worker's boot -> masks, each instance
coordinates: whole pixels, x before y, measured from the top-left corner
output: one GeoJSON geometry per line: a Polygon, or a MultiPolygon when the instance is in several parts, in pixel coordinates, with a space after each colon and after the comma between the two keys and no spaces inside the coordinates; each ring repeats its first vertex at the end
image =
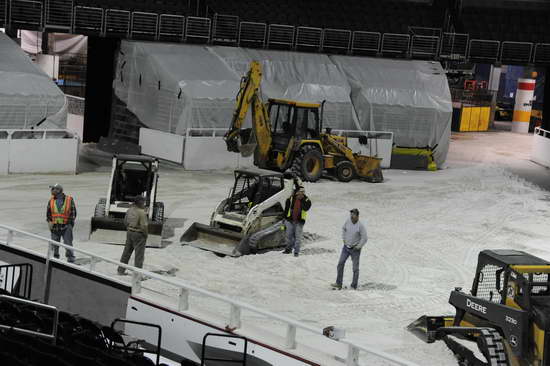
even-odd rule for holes
{"type": "Polygon", "coordinates": [[[332,283],[331,286],[332,288],[336,290],[340,290],[342,289],[342,285],[336,283],[332,283]]]}

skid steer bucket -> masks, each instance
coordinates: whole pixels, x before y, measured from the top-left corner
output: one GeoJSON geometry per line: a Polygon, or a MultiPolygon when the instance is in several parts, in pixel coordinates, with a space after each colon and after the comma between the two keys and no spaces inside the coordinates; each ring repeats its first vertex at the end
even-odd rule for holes
{"type": "Polygon", "coordinates": [[[355,155],[355,160],[357,175],[361,178],[373,183],[378,183],[383,181],[383,176],[381,168],[381,164],[382,158],[373,157],[362,155],[355,155]]]}
{"type": "MultiPolygon", "coordinates": [[[[120,244],[124,245],[126,241],[126,228],[122,219],[106,217],[92,217],[89,240],[96,242],[111,244],[120,244]]],[[[147,238],[146,245],[148,247],[155,247],[157,248],[162,246],[162,231],[163,227],[162,223],[156,223],[154,222],[149,224],[148,228],[149,234],[147,238]]]]}
{"type": "Polygon", "coordinates": [[[242,234],[232,231],[213,227],[195,222],[190,226],[182,236],[180,240],[181,243],[190,245],[194,247],[214,252],[221,255],[238,256],[236,251],[242,239],[242,234]]]}
{"type": "Polygon", "coordinates": [[[437,335],[437,330],[446,326],[446,321],[445,317],[441,316],[428,316],[424,315],[417,319],[407,326],[407,330],[409,331],[426,343],[432,343],[439,339],[437,335]]]}

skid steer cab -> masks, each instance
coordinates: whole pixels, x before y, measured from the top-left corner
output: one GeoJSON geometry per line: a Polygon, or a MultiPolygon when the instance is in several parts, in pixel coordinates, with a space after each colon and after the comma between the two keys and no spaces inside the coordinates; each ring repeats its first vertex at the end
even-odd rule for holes
{"type": "Polygon", "coordinates": [[[301,184],[301,180],[291,175],[285,175],[278,173],[261,171],[237,170],[234,173],[235,180],[227,198],[220,202],[212,214],[210,225],[193,223],[181,237],[181,243],[211,251],[221,256],[227,255],[236,257],[242,255],[260,253],[280,247],[285,245],[284,238],[284,208],[287,199],[291,198],[295,191],[301,184]]]}
{"type": "Polygon", "coordinates": [[[123,220],[127,211],[132,204],[136,196],[143,196],[145,200],[145,208],[149,221],[149,233],[146,245],[152,247],[161,247],[162,231],[164,223],[164,203],[156,201],[159,165],[158,159],[139,155],[114,155],[112,161],[112,169],[106,197],[100,198],[91,221],[90,240],[112,244],[125,244],[126,228],[123,220]]]}
{"type": "Polygon", "coordinates": [[[449,303],[456,308],[456,314],[452,316],[424,316],[409,325],[408,329],[423,340],[429,343],[442,339],[455,355],[461,365],[470,365],[513,366],[517,365],[550,366],[550,262],[521,251],[511,250],[486,250],[480,252],[475,276],[470,295],[458,288],[451,292],[449,303]],[[478,358],[470,345],[477,345],[485,360],[478,358]]]}

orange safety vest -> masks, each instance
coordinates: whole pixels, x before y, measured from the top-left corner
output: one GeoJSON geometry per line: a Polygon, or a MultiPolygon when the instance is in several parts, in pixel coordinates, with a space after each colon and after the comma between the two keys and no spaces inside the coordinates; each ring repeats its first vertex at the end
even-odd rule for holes
{"type": "Polygon", "coordinates": [[[72,202],[72,197],[67,194],[62,207],[60,211],[57,206],[55,197],[52,196],[50,203],[51,219],[54,224],[60,224],[64,225],[68,223],[70,217],[72,202]]]}

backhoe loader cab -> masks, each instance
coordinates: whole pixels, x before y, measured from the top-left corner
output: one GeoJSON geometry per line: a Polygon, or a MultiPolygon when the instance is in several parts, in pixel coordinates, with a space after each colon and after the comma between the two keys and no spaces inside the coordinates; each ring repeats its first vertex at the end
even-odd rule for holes
{"type": "Polygon", "coordinates": [[[156,202],[159,163],[158,159],[139,155],[114,155],[112,162],[112,167],[110,180],[105,198],[100,198],[91,221],[90,239],[97,241],[115,244],[124,244],[126,228],[123,221],[126,213],[137,195],[145,198],[145,208],[149,221],[149,236],[146,245],[160,247],[162,230],[164,219],[164,207],[163,202],[156,202]]]}
{"type": "Polygon", "coordinates": [[[428,343],[443,339],[462,364],[513,365],[527,365],[550,366],[550,262],[523,252],[514,250],[486,250],[479,253],[477,269],[470,294],[466,294],[459,287],[451,292],[449,303],[456,308],[456,314],[452,316],[424,316],[409,325],[408,329],[428,343]],[[469,348],[448,336],[476,342],[479,349],[486,359],[486,363],[475,363],[476,358],[469,348]]]}
{"type": "Polygon", "coordinates": [[[348,147],[347,137],[332,135],[329,131],[322,133],[322,116],[323,104],[302,102],[282,99],[270,99],[264,105],[260,87],[262,74],[260,62],[252,61],[248,73],[241,80],[236,106],[229,129],[224,137],[228,151],[240,153],[243,157],[254,155],[254,165],[262,169],[284,172],[290,170],[303,180],[314,182],[320,179],[323,173],[336,177],[339,181],[348,182],[356,177],[372,182],[382,182],[383,178],[380,166],[381,158],[356,154],[348,147]],[[252,128],[243,128],[248,109],[252,110],[252,128]]]}

